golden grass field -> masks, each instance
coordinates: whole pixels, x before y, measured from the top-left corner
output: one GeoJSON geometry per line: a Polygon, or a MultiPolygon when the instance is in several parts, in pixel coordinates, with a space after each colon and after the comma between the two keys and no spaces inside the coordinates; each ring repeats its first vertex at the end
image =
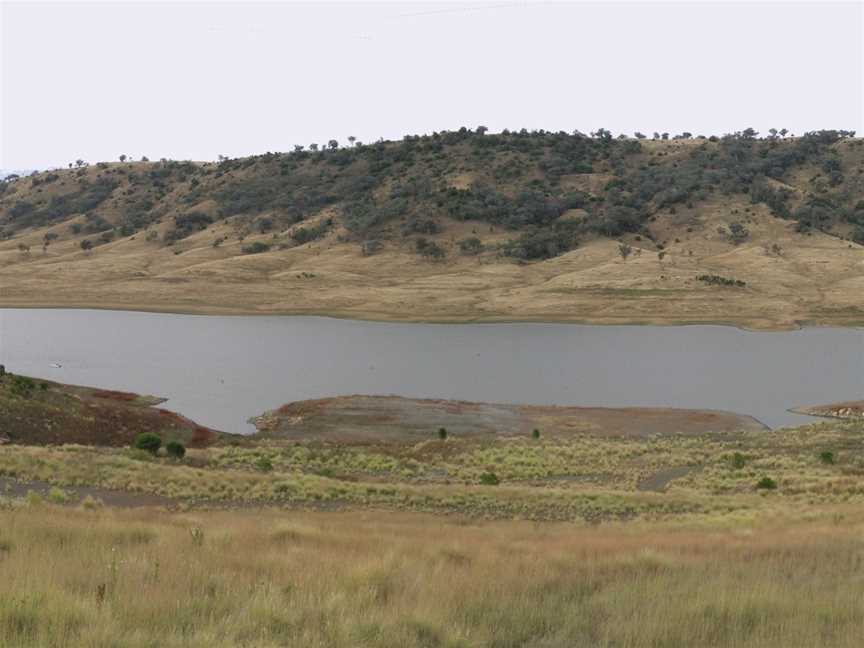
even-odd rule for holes
{"type": "Polygon", "coordinates": [[[864,521],[859,508],[825,508],[806,521],[777,516],[759,523],[705,519],[687,523],[611,524],[503,522],[386,512],[288,513],[281,511],[231,511],[176,513],[85,508],[76,510],[31,502],[0,508],[0,645],[17,647],[200,646],[279,646],[496,647],[770,647],[859,646],[864,629],[861,595],[864,521]]]}

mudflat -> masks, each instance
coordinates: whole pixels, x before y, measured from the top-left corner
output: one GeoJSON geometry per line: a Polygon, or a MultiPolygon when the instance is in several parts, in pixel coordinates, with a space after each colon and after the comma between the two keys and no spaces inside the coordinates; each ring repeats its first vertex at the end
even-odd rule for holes
{"type": "Polygon", "coordinates": [[[411,399],[399,397],[354,395],[290,403],[255,419],[256,428],[264,435],[295,440],[324,440],[341,442],[400,442],[413,443],[436,438],[436,432],[442,428],[450,435],[461,438],[493,438],[530,436],[535,432],[551,437],[592,436],[616,436],[642,438],[660,434],[696,435],[737,431],[756,432],[768,429],[752,417],[723,411],[664,408],[621,408],[573,407],[500,404],[431,399],[411,399]]]}

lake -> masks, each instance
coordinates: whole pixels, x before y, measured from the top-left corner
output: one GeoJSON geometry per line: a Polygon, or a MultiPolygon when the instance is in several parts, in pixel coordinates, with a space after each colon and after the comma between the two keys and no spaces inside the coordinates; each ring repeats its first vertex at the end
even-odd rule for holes
{"type": "Polygon", "coordinates": [[[613,406],[649,406],[721,409],[752,415],[771,427],[804,423],[809,419],[785,411],[790,407],[864,397],[864,331],[858,329],[812,328],[788,332],[748,332],[724,326],[599,326],[527,323],[501,324],[399,324],[298,316],[204,316],[70,309],[0,309],[0,361],[9,371],[65,382],[168,397],[165,407],[212,427],[229,432],[252,432],[248,418],[293,400],[352,394],[382,394],[514,403],[613,406]]]}

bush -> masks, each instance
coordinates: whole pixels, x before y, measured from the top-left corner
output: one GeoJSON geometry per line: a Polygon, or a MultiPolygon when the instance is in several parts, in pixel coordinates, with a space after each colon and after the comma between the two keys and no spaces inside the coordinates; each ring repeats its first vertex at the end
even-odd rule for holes
{"type": "Polygon", "coordinates": [[[769,477],[764,477],[760,479],[756,486],[757,489],[768,490],[773,490],[777,488],[777,484],[776,481],[769,477]]]}
{"type": "Polygon", "coordinates": [[[273,465],[270,459],[266,457],[261,457],[256,460],[255,465],[260,471],[265,472],[269,472],[273,470],[273,465]]]}
{"type": "Polygon", "coordinates": [[[831,451],[824,451],[820,453],[819,457],[822,463],[832,465],[835,463],[835,454],[831,451]]]}
{"type": "Polygon", "coordinates": [[[262,253],[266,252],[270,250],[270,246],[268,244],[258,241],[242,248],[242,252],[245,254],[255,254],[262,253]]]}
{"type": "Polygon", "coordinates": [[[485,472],[480,475],[480,480],[481,484],[494,486],[500,484],[500,480],[494,472],[485,472]]]}
{"type": "Polygon", "coordinates": [[[443,259],[446,253],[443,248],[435,242],[429,240],[424,237],[420,237],[415,242],[415,247],[418,252],[425,257],[435,260],[443,259]]]}
{"type": "Polygon", "coordinates": [[[747,459],[743,454],[739,452],[735,452],[732,456],[730,462],[733,469],[740,469],[744,467],[746,463],[747,459]]]}
{"type": "Polygon", "coordinates": [[[439,439],[444,440],[446,440],[448,433],[446,429],[447,428],[442,427],[438,429],[438,433],[439,439]]]}
{"type": "Polygon", "coordinates": [[[47,497],[48,501],[54,504],[60,505],[68,503],[69,497],[66,492],[61,489],[57,487],[52,487],[49,491],[47,497]]]}
{"type": "Polygon", "coordinates": [[[168,455],[169,456],[176,459],[181,459],[185,456],[186,450],[185,446],[181,442],[175,441],[171,441],[167,443],[165,448],[168,455]]]}
{"type": "Polygon", "coordinates": [[[532,432],[532,438],[535,439],[539,439],[540,437],[540,430],[535,428],[532,432]]]}
{"type": "Polygon", "coordinates": [[[482,251],[483,247],[481,240],[476,237],[468,237],[470,238],[463,239],[459,241],[459,247],[462,253],[467,254],[477,254],[482,251]]]}
{"type": "Polygon", "coordinates": [[[707,283],[710,285],[716,285],[734,287],[746,287],[746,282],[732,278],[728,278],[717,275],[697,275],[697,280],[707,283]]]}
{"type": "Polygon", "coordinates": [[[162,441],[159,435],[152,433],[142,433],[137,436],[134,443],[134,447],[137,449],[149,452],[154,455],[158,453],[159,448],[161,447],[162,441]]]}
{"type": "Polygon", "coordinates": [[[326,235],[332,226],[332,219],[327,219],[316,225],[312,226],[298,227],[291,232],[290,236],[296,243],[301,244],[307,243],[321,238],[326,235]]]}
{"type": "Polygon", "coordinates": [[[25,398],[30,396],[36,387],[36,383],[28,377],[16,375],[12,377],[11,390],[14,395],[25,398]]]}

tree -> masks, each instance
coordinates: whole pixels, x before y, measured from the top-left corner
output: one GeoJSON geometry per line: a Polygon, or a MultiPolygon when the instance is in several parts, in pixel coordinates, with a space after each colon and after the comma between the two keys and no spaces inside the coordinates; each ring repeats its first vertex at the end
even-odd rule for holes
{"type": "Polygon", "coordinates": [[[134,445],[136,449],[147,451],[153,454],[157,454],[162,442],[161,438],[159,435],[152,433],[141,433],[135,438],[134,445]]]}
{"type": "Polygon", "coordinates": [[[328,147],[330,150],[334,150],[338,148],[338,141],[334,139],[332,139],[328,141],[328,147]]]}
{"type": "Polygon", "coordinates": [[[318,151],[318,145],[317,143],[313,143],[309,145],[309,149],[312,151],[318,151]]]}
{"type": "Polygon", "coordinates": [[[642,133],[637,131],[634,134],[635,137],[640,140],[646,138],[646,135],[642,133]]]}
{"type": "Polygon", "coordinates": [[[186,450],[185,446],[181,442],[175,441],[170,441],[165,446],[167,454],[171,457],[177,459],[181,459],[185,456],[186,450]]]}
{"type": "Polygon", "coordinates": [[[125,154],[121,154],[119,157],[120,162],[122,163],[126,161],[127,157],[125,154]]]}
{"type": "Polygon", "coordinates": [[[88,239],[85,239],[81,241],[79,245],[81,249],[85,252],[89,252],[93,247],[93,242],[88,239]]]}
{"type": "Polygon", "coordinates": [[[81,159],[77,159],[75,163],[75,166],[79,168],[85,166],[85,162],[81,159]]]}
{"type": "Polygon", "coordinates": [[[146,156],[142,156],[141,158],[141,162],[149,162],[149,158],[146,156]]]}
{"type": "Polygon", "coordinates": [[[352,146],[353,146],[357,138],[352,135],[351,135],[347,138],[349,142],[352,146]]]}
{"type": "Polygon", "coordinates": [[[481,240],[476,237],[470,237],[459,241],[459,247],[462,252],[466,254],[478,254],[482,250],[483,246],[481,240]]]}
{"type": "Polygon", "coordinates": [[[476,128],[476,133],[479,135],[484,135],[487,131],[488,133],[488,128],[485,126],[481,125],[476,128]]]}
{"type": "Polygon", "coordinates": [[[299,153],[303,151],[305,147],[302,145],[294,145],[293,149],[295,153],[299,153]]]}
{"type": "Polygon", "coordinates": [[[448,435],[446,428],[442,427],[438,429],[438,436],[440,440],[446,440],[446,439],[448,435]]]}
{"type": "Polygon", "coordinates": [[[789,132],[788,129],[784,128],[782,128],[779,132],[781,136],[781,137],[785,137],[788,133],[789,132]]]}
{"type": "Polygon", "coordinates": [[[619,254],[625,262],[632,252],[632,247],[625,243],[620,243],[618,247],[619,254]]]}

